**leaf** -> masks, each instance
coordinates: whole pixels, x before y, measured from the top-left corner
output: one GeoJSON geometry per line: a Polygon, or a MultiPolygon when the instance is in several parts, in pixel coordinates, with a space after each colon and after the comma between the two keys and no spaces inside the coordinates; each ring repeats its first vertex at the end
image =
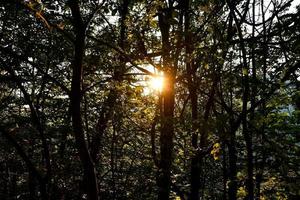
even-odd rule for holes
{"type": "Polygon", "coordinates": [[[213,156],[214,160],[218,160],[220,156],[220,143],[216,143],[213,145],[213,149],[211,151],[211,155],[213,156]]]}
{"type": "Polygon", "coordinates": [[[248,74],[249,73],[247,68],[243,68],[242,71],[242,72],[244,76],[248,74]]]}
{"type": "Polygon", "coordinates": [[[151,20],[150,22],[150,26],[154,28],[157,28],[158,26],[158,22],[155,20],[151,20]]]}
{"type": "Polygon", "coordinates": [[[240,187],[237,192],[237,197],[241,198],[246,197],[247,193],[245,187],[243,186],[244,187],[240,187]]]}
{"type": "Polygon", "coordinates": [[[207,62],[204,66],[204,69],[207,70],[209,69],[209,66],[207,62]]]}

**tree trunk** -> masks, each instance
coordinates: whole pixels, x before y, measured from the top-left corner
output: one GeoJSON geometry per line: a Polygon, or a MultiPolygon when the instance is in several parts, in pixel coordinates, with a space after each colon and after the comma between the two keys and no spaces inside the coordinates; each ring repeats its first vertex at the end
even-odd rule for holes
{"type": "Polygon", "coordinates": [[[71,88],[71,99],[72,121],[72,125],[75,137],[76,143],[79,153],[80,159],[82,163],[86,182],[88,199],[93,200],[98,198],[98,193],[97,182],[95,172],[94,165],[90,156],[85,139],[83,128],[81,113],[81,89],[82,67],[82,62],[84,50],[84,35],[80,34],[76,36],[75,57],[73,65],[73,72],[71,88]]]}
{"type": "Polygon", "coordinates": [[[244,41],[241,24],[243,23],[243,19],[242,18],[239,22],[235,13],[233,4],[229,4],[231,14],[235,22],[239,39],[239,45],[241,50],[242,56],[242,67],[241,71],[242,77],[242,87],[243,91],[242,102],[243,100],[241,117],[242,121],[242,128],[243,126],[242,133],[243,135],[246,143],[247,159],[247,182],[246,184],[248,192],[247,198],[250,200],[253,200],[253,158],[252,139],[252,135],[248,128],[247,106],[249,98],[250,89],[249,84],[249,66],[247,60],[247,54],[246,47],[244,41]]]}
{"type": "Polygon", "coordinates": [[[162,125],[160,139],[160,151],[161,155],[159,176],[158,181],[159,192],[158,199],[165,200],[169,199],[170,188],[171,182],[170,178],[171,172],[172,157],[173,145],[173,141],[174,129],[173,125],[174,109],[174,79],[171,74],[165,74],[165,80],[166,78],[164,90],[162,95],[163,101],[163,106],[162,125]]]}
{"type": "MultiPolygon", "coordinates": [[[[248,195],[247,195],[249,200],[253,200],[254,198],[254,184],[253,177],[254,173],[253,154],[253,141],[252,143],[253,138],[252,133],[255,131],[251,129],[247,130],[249,131],[247,135],[246,134],[247,161],[247,168],[248,174],[247,187],[248,195]]],[[[256,79],[256,74],[255,53],[255,48],[254,44],[255,43],[251,44],[251,50],[252,70],[252,77],[253,81],[257,80],[256,79]]],[[[251,100],[251,105],[254,106],[256,100],[257,90],[256,83],[254,82],[252,88],[250,100],[251,100]]],[[[255,33],[255,0],[253,0],[252,15],[253,26],[252,27],[252,36],[254,39],[255,33]]],[[[250,124],[254,120],[255,110],[252,110],[250,114],[250,124]]]]}
{"type": "Polygon", "coordinates": [[[188,88],[191,102],[192,120],[192,136],[191,140],[192,146],[195,152],[191,159],[191,175],[190,179],[191,183],[190,191],[190,195],[189,199],[194,200],[199,200],[200,178],[200,165],[198,151],[197,153],[199,136],[197,132],[198,122],[199,124],[198,117],[198,103],[197,99],[198,99],[196,87],[194,81],[193,65],[191,56],[193,50],[191,46],[192,40],[190,32],[190,27],[189,0],[185,0],[183,6],[185,23],[184,21],[184,29],[186,56],[186,68],[188,76],[188,88]]]}
{"type": "Polygon", "coordinates": [[[169,32],[170,26],[169,22],[171,17],[170,7],[169,9],[161,9],[159,16],[159,25],[162,36],[162,54],[163,62],[164,82],[164,86],[162,92],[162,103],[161,124],[160,147],[160,153],[161,157],[160,161],[157,184],[159,188],[158,197],[159,200],[165,200],[169,199],[170,188],[171,184],[171,178],[170,180],[171,173],[172,155],[173,147],[174,125],[174,95],[175,71],[171,61],[170,51],[169,32]]]}
{"type": "Polygon", "coordinates": [[[78,1],[74,0],[68,2],[70,6],[73,18],[73,25],[75,29],[75,52],[72,67],[73,73],[72,71],[71,94],[71,105],[72,125],[76,143],[79,154],[80,159],[82,163],[85,183],[87,190],[87,196],[88,200],[98,200],[98,188],[96,174],[94,164],[91,157],[86,143],[85,138],[81,113],[81,88],[83,65],[83,60],[85,48],[85,26],[83,22],[79,8],[78,1]]]}
{"type": "Polygon", "coordinates": [[[228,194],[229,200],[236,200],[237,198],[236,193],[237,195],[237,176],[236,178],[237,172],[237,163],[236,146],[235,131],[231,131],[229,145],[228,143],[228,148],[229,166],[229,170],[228,177],[230,182],[229,183],[228,194]]]}

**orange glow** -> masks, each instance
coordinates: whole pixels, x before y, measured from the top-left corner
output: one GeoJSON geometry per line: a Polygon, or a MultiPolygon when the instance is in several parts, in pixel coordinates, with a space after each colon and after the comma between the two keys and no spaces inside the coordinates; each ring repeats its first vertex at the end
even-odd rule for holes
{"type": "Polygon", "coordinates": [[[163,76],[154,76],[156,77],[151,77],[149,81],[149,85],[151,89],[161,92],[163,88],[164,83],[164,79],[163,76]]]}

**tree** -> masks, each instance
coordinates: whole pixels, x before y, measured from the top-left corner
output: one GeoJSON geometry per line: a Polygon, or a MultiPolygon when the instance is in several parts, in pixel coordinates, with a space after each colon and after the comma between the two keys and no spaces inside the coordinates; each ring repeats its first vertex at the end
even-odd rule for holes
{"type": "Polygon", "coordinates": [[[298,145],[299,115],[299,9],[293,9],[290,0],[266,2],[262,0],[232,1],[183,1],[173,0],[137,1],[133,0],[85,1],[14,0],[1,2],[0,7],[0,120],[0,199],[196,199],[298,199],[299,151],[298,145]],[[163,88],[151,88],[149,81],[163,80],[163,88]]]}

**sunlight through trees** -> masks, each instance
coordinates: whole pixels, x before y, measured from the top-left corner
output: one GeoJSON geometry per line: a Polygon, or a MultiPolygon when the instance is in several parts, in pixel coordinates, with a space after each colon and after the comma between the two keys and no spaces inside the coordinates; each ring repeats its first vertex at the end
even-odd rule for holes
{"type": "Polygon", "coordinates": [[[0,200],[23,200],[155,200],[204,200],[215,199],[219,200],[300,199],[299,187],[300,121],[300,6],[297,0],[144,0],[1,0],[0,5],[0,200]]]}

